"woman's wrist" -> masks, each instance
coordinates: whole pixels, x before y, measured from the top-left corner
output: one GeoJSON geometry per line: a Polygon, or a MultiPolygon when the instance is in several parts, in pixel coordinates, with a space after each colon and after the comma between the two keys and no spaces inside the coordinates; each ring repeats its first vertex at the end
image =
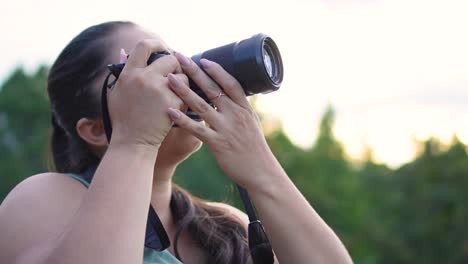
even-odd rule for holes
{"type": "Polygon", "coordinates": [[[278,172],[273,175],[267,175],[271,178],[267,183],[247,187],[246,189],[255,205],[257,208],[261,204],[265,205],[270,204],[278,204],[291,187],[291,181],[285,173],[278,172]]]}
{"type": "Polygon", "coordinates": [[[265,195],[270,196],[278,192],[286,183],[291,182],[289,178],[282,167],[274,156],[272,153],[265,164],[262,169],[256,170],[256,175],[252,175],[255,180],[251,182],[246,186],[244,186],[249,193],[257,193],[261,195],[265,195]]]}
{"type": "Polygon", "coordinates": [[[117,151],[119,152],[123,151],[141,158],[153,160],[151,161],[156,162],[156,158],[159,150],[159,146],[155,146],[138,142],[127,141],[119,140],[115,140],[113,139],[109,145],[107,152],[108,151],[117,151]]]}

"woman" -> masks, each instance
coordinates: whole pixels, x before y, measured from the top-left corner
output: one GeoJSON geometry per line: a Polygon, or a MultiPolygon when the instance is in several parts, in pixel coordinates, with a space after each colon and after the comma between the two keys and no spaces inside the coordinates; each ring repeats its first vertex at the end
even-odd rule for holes
{"type": "Polygon", "coordinates": [[[48,89],[53,117],[52,149],[56,171],[33,176],[18,185],[0,206],[0,263],[140,263],[144,257],[144,263],[180,263],[173,255],[185,263],[239,263],[250,262],[246,234],[247,218],[242,212],[225,204],[209,203],[193,197],[170,182],[176,166],[205,143],[226,175],[249,191],[272,244],[278,263],[352,263],[345,248],[333,232],[312,208],[289,179],[269,149],[256,116],[248,102],[239,83],[216,63],[206,60],[201,61],[207,76],[191,60],[179,53],[161,58],[147,66],[146,61],[151,53],[169,50],[161,38],[129,22],[110,22],[88,28],[72,40],[59,56],[49,72],[48,89]],[[101,118],[99,96],[108,63],[118,63],[120,48],[131,52],[125,67],[114,87],[109,91],[108,100],[113,129],[111,143],[107,142],[101,118]],[[159,253],[143,247],[149,203],[156,209],[172,242],[168,252],[159,253]],[[188,77],[194,79],[216,106],[216,111],[188,88],[188,77]],[[75,179],[94,166],[98,167],[88,188],[75,179]],[[195,111],[209,126],[193,121],[182,113],[188,107],[195,111]]]}

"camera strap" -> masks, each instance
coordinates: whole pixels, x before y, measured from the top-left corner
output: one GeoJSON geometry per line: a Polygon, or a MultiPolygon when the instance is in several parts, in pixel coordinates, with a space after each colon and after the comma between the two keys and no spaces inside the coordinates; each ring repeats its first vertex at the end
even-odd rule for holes
{"type": "Polygon", "coordinates": [[[249,219],[248,232],[248,238],[250,253],[252,257],[253,263],[258,264],[270,264],[274,263],[274,257],[272,249],[270,242],[262,225],[256,214],[255,210],[248,193],[243,187],[237,185],[238,190],[243,204],[249,219]]]}

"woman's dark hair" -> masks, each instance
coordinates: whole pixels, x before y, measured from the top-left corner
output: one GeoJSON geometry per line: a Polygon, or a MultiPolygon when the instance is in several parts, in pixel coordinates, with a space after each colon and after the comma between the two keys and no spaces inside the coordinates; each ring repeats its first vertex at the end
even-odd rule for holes
{"type": "MultiPolygon", "coordinates": [[[[111,61],[109,51],[113,46],[112,39],[118,29],[125,27],[135,27],[136,25],[130,22],[117,21],[99,24],[86,29],[73,39],[63,50],[51,68],[48,77],[48,92],[51,106],[52,120],[51,148],[53,165],[56,171],[62,173],[82,173],[88,168],[99,163],[100,158],[92,152],[86,143],[78,134],[75,127],[80,118],[100,118],[100,88],[104,80],[107,64],[111,61]]],[[[207,202],[192,196],[180,187],[174,184],[170,205],[175,221],[180,228],[174,239],[176,256],[180,258],[177,248],[177,243],[181,233],[186,231],[205,250],[208,263],[246,263],[250,258],[245,228],[238,219],[219,207],[209,205],[207,202]]]]}

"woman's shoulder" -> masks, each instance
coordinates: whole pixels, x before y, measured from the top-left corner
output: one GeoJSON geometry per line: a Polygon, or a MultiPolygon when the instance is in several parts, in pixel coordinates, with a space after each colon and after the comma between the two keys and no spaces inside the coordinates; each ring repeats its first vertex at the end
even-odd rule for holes
{"type": "Polygon", "coordinates": [[[7,263],[5,258],[12,258],[18,255],[22,249],[31,247],[41,241],[45,241],[59,235],[64,229],[80,206],[82,198],[86,192],[86,188],[79,182],[63,174],[49,172],[28,177],[16,186],[8,195],[0,205],[0,242],[0,263],[7,263]]]}
{"type": "Polygon", "coordinates": [[[42,201],[47,198],[64,198],[71,197],[76,198],[77,194],[79,196],[85,193],[86,189],[81,183],[74,179],[66,176],[66,174],[51,172],[47,172],[28,177],[13,188],[7,196],[1,205],[2,207],[10,204],[15,201],[17,202],[23,199],[31,199],[29,198],[40,197],[42,201]]]}

